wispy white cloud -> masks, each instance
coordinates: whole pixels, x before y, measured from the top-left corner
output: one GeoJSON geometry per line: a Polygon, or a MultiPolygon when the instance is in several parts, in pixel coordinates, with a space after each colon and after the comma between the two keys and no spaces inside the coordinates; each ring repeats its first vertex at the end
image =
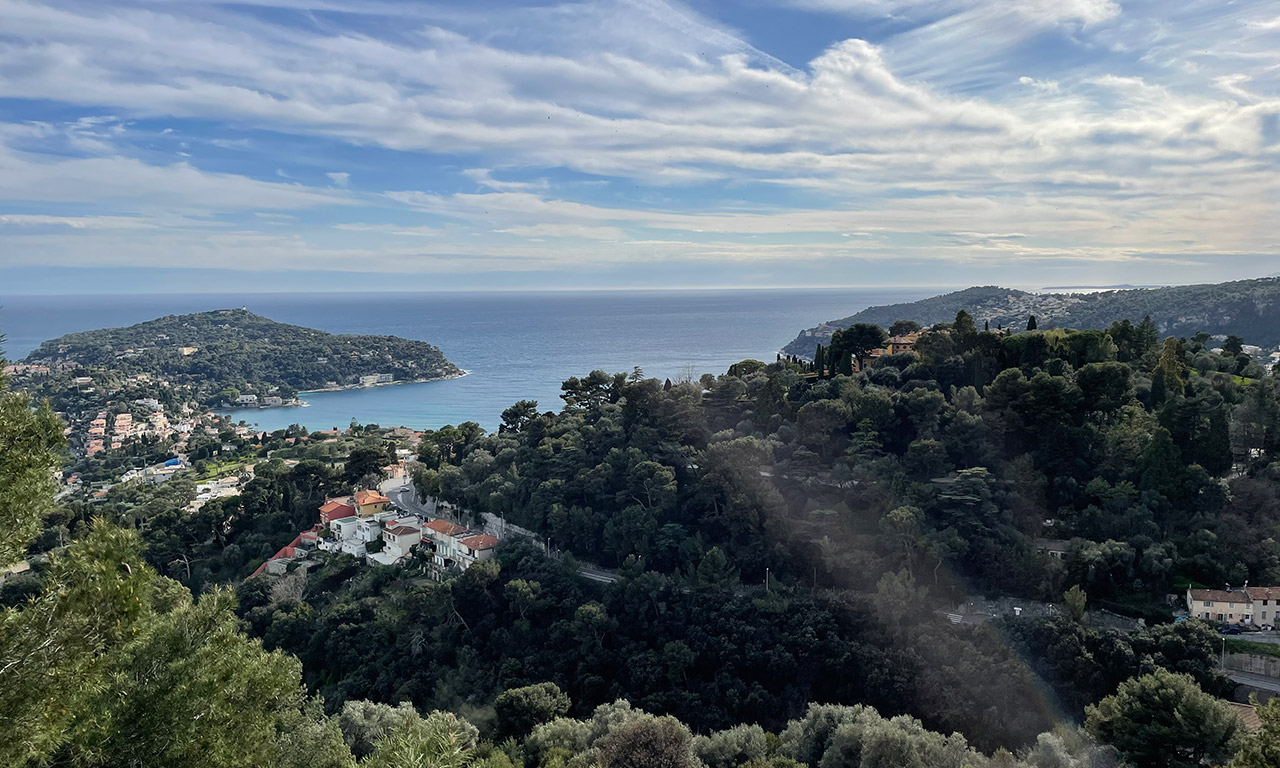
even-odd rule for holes
{"type": "Polygon", "coordinates": [[[85,216],[81,217],[21,214],[0,214],[0,225],[8,225],[22,227],[67,227],[73,229],[153,229],[159,227],[158,223],[138,217],[106,216],[85,216]]]}
{"type": "MultiPolygon", "coordinates": [[[[265,5],[313,12],[315,23],[292,26],[213,1],[179,3],[0,0],[0,97],[33,101],[50,96],[90,114],[77,121],[0,125],[0,201],[101,206],[103,217],[159,207],[224,215],[345,206],[351,220],[288,224],[298,242],[283,240],[279,218],[239,240],[291,264],[338,264],[355,238],[370,270],[470,263],[475,269],[548,268],[593,260],[886,259],[893,253],[948,260],[1197,263],[1202,256],[1268,252],[1280,189],[1276,127],[1280,109],[1280,63],[1271,14],[1263,2],[1068,0],[789,0],[789,6],[869,20],[892,17],[895,32],[875,41],[849,38],[790,65],[769,54],[768,41],[662,0],[623,0],[514,9],[501,19],[477,9],[353,0],[275,0],[265,5]],[[273,156],[256,140],[220,136],[207,143],[259,153],[281,179],[312,179],[326,167],[360,168],[359,175],[330,171],[325,187],[206,169],[192,138],[187,162],[172,163],[175,135],[160,149],[129,143],[132,120],[206,121],[402,154],[424,179],[383,183],[361,163],[273,156]],[[583,180],[610,181],[614,190],[641,190],[616,199],[593,193],[583,180]],[[404,225],[368,224],[373,208],[393,208],[404,225]],[[1033,44],[1057,52],[1052,67],[1027,52],[1033,44]],[[352,26],[327,25],[322,16],[344,10],[352,26]],[[404,250],[408,235],[427,240],[422,249],[404,250]]],[[[142,258],[115,247],[101,250],[125,261],[142,258]]]]}
{"type": "Polygon", "coordinates": [[[423,237],[435,237],[441,235],[443,230],[437,227],[417,226],[402,226],[391,224],[345,223],[333,224],[334,229],[351,232],[374,233],[379,233],[400,236],[423,237]]]}

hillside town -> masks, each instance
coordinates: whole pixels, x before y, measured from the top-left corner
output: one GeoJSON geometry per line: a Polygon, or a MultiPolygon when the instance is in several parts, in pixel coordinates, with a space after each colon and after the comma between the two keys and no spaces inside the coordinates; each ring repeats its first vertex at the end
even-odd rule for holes
{"type": "Polygon", "coordinates": [[[253,575],[282,575],[298,570],[305,571],[319,564],[322,553],[344,553],[373,565],[398,565],[419,554],[429,574],[439,578],[450,569],[464,570],[476,562],[492,558],[500,539],[494,535],[459,524],[447,518],[403,510],[394,506],[389,498],[374,490],[361,490],[349,496],[327,499],[318,509],[319,522],[298,535],[256,570],[253,575]]]}

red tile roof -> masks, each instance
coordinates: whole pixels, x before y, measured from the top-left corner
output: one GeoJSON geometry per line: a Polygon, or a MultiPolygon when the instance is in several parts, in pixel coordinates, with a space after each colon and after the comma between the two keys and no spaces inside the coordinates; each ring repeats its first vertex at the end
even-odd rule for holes
{"type": "Polygon", "coordinates": [[[461,543],[473,550],[480,551],[491,549],[495,547],[500,542],[497,538],[488,534],[480,534],[461,540],[461,543]]]}
{"type": "Polygon", "coordinates": [[[419,529],[407,526],[398,526],[386,529],[386,533],[396,536],[402,536],[420,533],[419,529]]]}
{"type": "Polygon", "coordinates": [[[355,507],[349,504],[336,500],[331,500],[319,508],[320,516],[321,521],[326,523],[338,519],[355,515],[355,507]]]}
{"type": "Polygon", "coordinates": [[[1192,600],[1199,601],[1250,603],[1252,599],[1246,594],[1239,591],[1230,591],[1207,589],[1190,589],[1192,600]]]}
{"type": "Polygon", "coordinates": [[[381,503],[389,503],[390,500],[386,497],[375,491],[365,490],[357,491],[354,497],[355,503],[360,506],[381,503]]]}
{"type": "Polygon", "coordinates": [[[443,519],[436,519],[427,523],[425,527],[432,530],[447,536],[456,536],[457,534],[464,533],[467,529],[464,527],[443,519]]]}
{"type": "Polygon", "coordinates": [[[1228,702],[1239,717],[1246,729],[1251,733],[1256,732],[1262,729],[1262,722],[1256,711],[1256,706],[1234,702],[1228,702]]]}
{"type": "Polygon", "coordinates": [[[1280,600],[1280,587],[1248,587],[1244,590],[1252,600],[1280,600]]]}

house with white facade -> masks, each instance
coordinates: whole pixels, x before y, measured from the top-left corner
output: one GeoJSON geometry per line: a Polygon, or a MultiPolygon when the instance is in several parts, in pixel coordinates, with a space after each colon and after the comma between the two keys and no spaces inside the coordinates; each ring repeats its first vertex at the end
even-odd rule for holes
{"type": "Polygon", "coordinates": [[[383,547],[380,552],[371,553],[367,556],[370,561],[386,565],[390,565],[400,561],[409,556],[412,549],[420,544],[422,540],[422,533],[421,529],[407,521],[399,520],[386,520],[386,526],[382,532],[383,547]]]}
{"type": "Polygon", "coordinates": [[[321,548],[328,551],[341,551],[356,557],[364,557],[367,553],[366,544],[381,538],[381,522],[375,519],[352,516],[333,520],[328,525],[334,537],[321,543],[321,548]]]}
{"type": "Polygon", "coordinates": [[[433,544],[436,564],[445,567],[453,566],[458,560],[457,544],[458,537],[469,532],[468,528],[443,519],[435,519],[427,523],[422,530],[423,536],[433,544]]]}
{"type": "Polygon", "coordinates": [[[495,549],[499,542],[497,538],[489,534],[481,533],[458,538],[456,547],[458,563],[464,570],[473,563],[480,560],[492,559],[495,553],[495,549]]]}

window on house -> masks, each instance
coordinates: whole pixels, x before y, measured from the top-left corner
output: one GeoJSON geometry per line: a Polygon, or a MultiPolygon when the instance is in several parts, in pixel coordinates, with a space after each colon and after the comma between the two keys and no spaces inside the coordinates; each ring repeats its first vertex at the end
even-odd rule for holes
{"type": "Polygon", "coordinates": [[[1203,604],[1206,607],[1211,607],[1213,606],[1213,602],[1211,601],[1204,601],[1203,604]]]}

